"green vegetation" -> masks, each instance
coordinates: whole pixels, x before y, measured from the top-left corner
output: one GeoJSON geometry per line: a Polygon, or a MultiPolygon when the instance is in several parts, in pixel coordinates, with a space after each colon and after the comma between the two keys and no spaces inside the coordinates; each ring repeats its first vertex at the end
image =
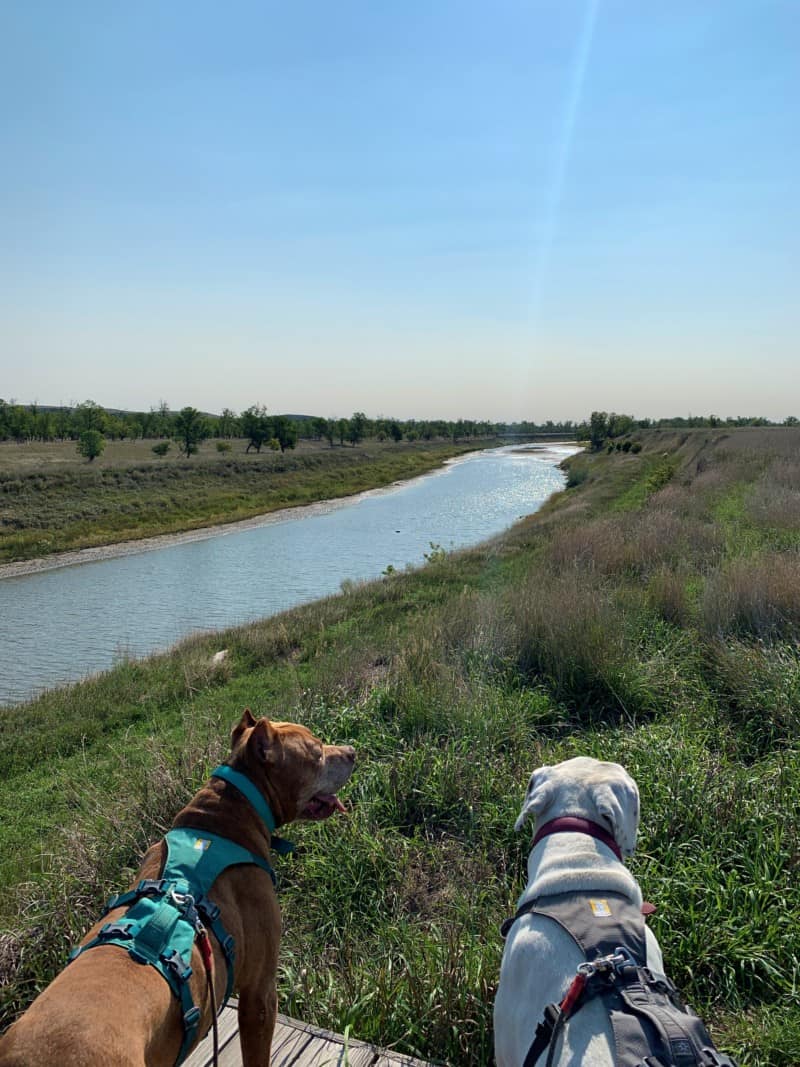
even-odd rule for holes
{"type": "MultiPolygon", "coordinates": [[[[29,469],[18,469],[35,446],[0,445],[0,563],[35,558],[61,551],[114,543],[241,520],[282,508],[351,494],[430,471],[447,459],[493,442],[405,442],[398,444],[370,443],[357,450],[308,445],[291,455],[281,453],[278,441],[270,452],[233,455],[226,451],[193,457],[191,439],[182,446],[190,452],[171,458],[153,458],[154,445],[111,442],[103,459],[91,464],[50,462],[44,456],[29,469]]],[[[39,447],[55,454],[67,447],[53,444],[39,447]]]]}
{"type": "Polygon", "coordinates": [[[52,975],[109,892],[125,886],[146,843],[158,835],[227,748],[227,734],[245,705],[276,717],[301,720],[327,738],[356,744],[360,760],[345,794],[351,816],[292,829],[301,855],[281,865],[284,924],[280,993],[281,1010],[321,1025],[452,1064],[486,1064],[491,1056],[491,1012],[502,946],[498,928],[523,886],[529,838],[512,831],[529,773],[535,766],[582,753],[621,761],[638,780],[642,796],[641,844],[630,866],[659,911],[651,920],[674,980],[711,1025],[716,1041],[748,1067],[795,1067],[800,1061],[800,889],[797,874],[800,840],[800,429],[756,429],[637,433],[642,452],[585,453],[570,461],[570,488],[502,537],[471,551],[447,555],[432,544],[428,564],[248,627],[190,641],[145,663],[123,663],[112,672],[0,713],[0,980],[7,1022],[52,975]],[[216,668],[210,656],[224,646],[230,655],[216,668]]]}
{"type": "Polygon", "coordinates": [[[78,454],[86,458],[91,462],[96,458],[101,455],[105,447],[105,439],[101,433],[97,430],[88,429],[82,432],[79,437],[77,443],[77,448],[78,454]]]}
{"type": "Polygon", "coordinates": [[[199,450],[200,442],[211,435],[211,427],[205,418],[194,407],[184,407],[173,420],[173,433],[182,453],[187,457],[196,454],[199,450]]]}
{"type": "Polygon", "coordinates": [[[174,437],[182,443],[186,441],[184,429],[187,412],[193,412],[192,423],[200,432],[189,436],[189,445],[196,445],[207,436],[248,440],[248,448],[258,451],[267,442],[275,440],[280,450],[293,449],[299,439],[326,440],[332,448],[335,440],[355,446],[365,439],[401,441],[485,438],[511,433],[522,436],[538,433],[574,435],[577,429],[571,420],[555,423],[551,420],[540,425],[527,421],[511,424],[459,419],[400,420],[380,416],[372,420],[362,412],[355,412],[350,418],[328,419],[316,416],[269,414],[265,405],[253,404],[239,415],[226,407],[220,415],[205,415],[186,407],[174,414],[165,402],[147,412],[107,410],[90,400],[73,407],[48,407],[35,404],[25,406],[0,399],[0,441],[12,440],[16,442],[75,440],[87,429],[98,431],[111,441],[174,437]]]}

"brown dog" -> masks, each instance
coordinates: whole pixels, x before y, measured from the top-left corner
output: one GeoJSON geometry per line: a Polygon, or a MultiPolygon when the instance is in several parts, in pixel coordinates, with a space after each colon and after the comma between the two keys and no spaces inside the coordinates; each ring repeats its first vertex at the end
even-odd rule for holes
{"type": "MultiPolygon", "coordinates": [[[[123,946],[102,943],[83,952],[48,986],[0,1041],[0,1067],[174,1067],[184,1039],[181,1004],[157,969],[134,961],[123,946]]],[[[248,708],[232,735],[232,751],[228,766],[251,781],[269,805],[277,827],[297,819],[323,819],[344,808],[335,794],[352,773],[355,756],[353,747],[324,745],[303,726],[254,718],[248,708]]],[[[235,986],[239,993],[238,1015],[244,1067],[268,1067],[277,1008],[276,975],[280,934],[280,913],[272,881],[267,871],[248,863],[226,868],[214,882],[209,896],[220,909],[222,924],[235,941],[235,986]]],[[[178,815],[173,827],[190,827],[231,840],[264,860],[269,856],[272,835],[253,805],[231,782],[213,777],[178,815]]],[[[201,1014],[197,1038],[209,1031],[213,1017],[201,953],[196,942],[192,950],[191,995],[201,1014]]],[[[146,852],[137,880],[160,878],[167,848],[163,840],[146,852]]],[[[227,978],[226,960],[217,939],[213,936],[213,981],[217,1005],[223,1001],[227,978]]],[[[124,917],[126,910],[118,907],[87,933],[82,945],[96,938],[102,926],[124,917]]]]}

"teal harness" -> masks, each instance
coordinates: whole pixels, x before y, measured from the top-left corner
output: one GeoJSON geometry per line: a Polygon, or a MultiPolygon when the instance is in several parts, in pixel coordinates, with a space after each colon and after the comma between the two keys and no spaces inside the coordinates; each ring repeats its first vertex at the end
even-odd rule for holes
{"type": "MultiPolygon", "coordinates": [[[[117,945],[126,949],[134,961],[152,966],[162,975],[181,1004],[185,1036],[175,1066],[184,1060],[195,1039],[201,1016],[200,1009],[194,1004],[189,983],[192,974],[191,957],[196,936],[208,928],[215,934],[225,956],[227,972],[226,990],[219,1012],[223,1009],[233,990],[235,948],[234,939],[226,931],[220,919],[220,909],[206,896],[218,876],[229,867],[244,864],[256,865],[267,872],[275,885],[275,872],[266,860],[230,840],[201,829],[182,827],[166,833],[167,858],[160,878],[142,880],[133,890],[112,896],[107,903],[105,913],[121,907],[129,908],[121,919],[105,924],[93,940],[72,950],[70,960],[99,945],[117,945]]],[[[249,778],[224,764],[213,771],[212,776],[230,783],[246,797],[270,832],[274,834],[275,820],[265,798],[249,778]]],[[[271,845],[281,855],[293,850],[291,843],[273,836],[271,845]]]]}

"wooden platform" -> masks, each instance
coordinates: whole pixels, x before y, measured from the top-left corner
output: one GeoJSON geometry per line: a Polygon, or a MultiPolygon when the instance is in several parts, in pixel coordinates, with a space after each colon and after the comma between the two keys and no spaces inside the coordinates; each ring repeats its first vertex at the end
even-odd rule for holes
{"type": "MultiPolygon", "coordinates": [[[[362,1042],[310,1026],[279,1014],[272,1043],[271,1067],[365,1067],[431,1067],[426,1062],[389,1051],[379,1049],[362,1042]]],[[[219,1017],[219,1067],[243,1067],[238,1031],[237,1001],[232,999],[219,1017]]],[[[211,1032],[185,1061],[185,1067],[210,1067],[213,1063],[213,1041],[211,1032]]]]}

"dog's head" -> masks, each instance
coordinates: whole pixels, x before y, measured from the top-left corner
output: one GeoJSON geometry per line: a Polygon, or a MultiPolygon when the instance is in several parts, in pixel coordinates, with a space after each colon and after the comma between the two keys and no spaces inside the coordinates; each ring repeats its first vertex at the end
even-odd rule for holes
{"type": "Polygon", "coordinates": [[[246,708],[241,720],[232,733],[231,766],[246,773],[255,783],[263,787],[278,825],[298,819],[323,820],[337,811],[347,811],[336,794],[349,778],[354,767],[355,751],[350,745],[325,745],[305,727],[299,724],[271,721],[264,717],[257,719],[246,708]]]}
{"type": "Polygon", "coordinates": [[[532,773],[522,808],[514,827],[518,832],[530,818],[534,818],[534,830],[543,823],[562,816],[580,817],[596,823],[610,832],[624,855],[630,856],[635,848],[639,822],[639,793],[635,782],[621,765],[588,757],[577,757],[552,766],[543,766],[532,773]]]}

